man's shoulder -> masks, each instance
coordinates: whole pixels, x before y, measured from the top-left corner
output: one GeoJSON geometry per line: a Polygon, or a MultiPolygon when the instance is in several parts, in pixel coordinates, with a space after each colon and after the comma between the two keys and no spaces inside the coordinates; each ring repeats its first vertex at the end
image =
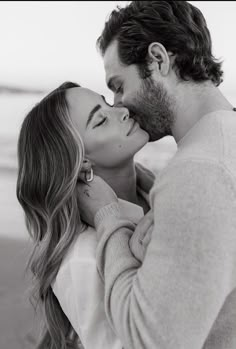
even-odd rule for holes
{"type": "Polygon", "coordinates": [[[173,159],[172,164],[179,161],[195,159],[204,160],[207,162],[218,162],[227,166],[231,163],[232,166],[235,160],[236,138],[236,113],[232,111],[217,111],[208,114],[201,118],[195,125],[183,138],[178,144],[178,149],[173,159]]]}
{"type": "Polygon", "coordinates": [[[230,182],[232,187],[236,189],[236,113],[232,111],[219,111],[207,114],[203,117],[195,125],[182,139],[178,144],[177,151],[164,170],[162,170],[156,182],[155,189],[159,188],[162,183],[174,183],[178,180],[186,181],[186,185],[191,182],[200,182],[204,181],[204,176],[207,182],[216,180],[228,183],[230,182]]]}

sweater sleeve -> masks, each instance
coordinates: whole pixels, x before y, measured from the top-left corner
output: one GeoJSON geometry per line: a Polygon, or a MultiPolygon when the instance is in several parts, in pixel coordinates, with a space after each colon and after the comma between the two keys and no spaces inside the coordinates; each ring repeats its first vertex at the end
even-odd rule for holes
{"type": "Polygon", "coordinates": [[[120,217],[118,206],[114,205],[107,212],[106,207],[100,210],[95,220],[99,243],[97,249],[97,262],[98,268],[105,282],[105,309],[107,317],[126,349],[148,348],[163,348],[167,349],[186,348],[197,349],[202,348],[213,324],[227,296],[235,283],[235,255],[236,251],[235,232],[236,221],[235,208],[235,188],[229,174],[218,165],[201,161],[192,161],[188,160],[174,166],[164,173],[152,190],[151,195],[152,206],[154,213],[154,226],[151,239],[142,265],[135,259],[129,249],[128,240],[134,228],[130,222],[125,220],[120,217]]]}

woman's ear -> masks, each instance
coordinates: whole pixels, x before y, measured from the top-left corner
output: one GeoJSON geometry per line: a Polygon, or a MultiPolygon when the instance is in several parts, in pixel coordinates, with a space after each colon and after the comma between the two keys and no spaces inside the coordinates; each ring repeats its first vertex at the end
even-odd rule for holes
{"type": "Polygon", "coordinates": [[[168,74],[170,67],[170,62],[169,55],[163,45],[157,42],[153,42],[149,45],[148,50],[148,60],[150,61],[151,69],[160,72],[158,73],[164,76],[168,75],[168,74]]]}
{"type": "Polygon", "coordinates": [[[84,172],[90,171],[92,167],[91,161],[90,160],[85,158],[83,161],[83,162],[82,166],[81,171],[84,172]]]}
{"type": "Polygon", "coordinates": [[[93,178],[93,171],[92,164],[90,160],[85,158],[83,161],[82,166],[80,170],[79,177],[78,179],[85,183],[91,181],[93,178]]]}

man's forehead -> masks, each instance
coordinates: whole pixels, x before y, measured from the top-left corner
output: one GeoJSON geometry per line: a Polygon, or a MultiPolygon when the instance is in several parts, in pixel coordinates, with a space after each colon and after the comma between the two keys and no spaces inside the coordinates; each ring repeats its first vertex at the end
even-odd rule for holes
{"type": "Polygon", "coordinates": [[[106,80],[108,83],[108,80],[114,76],[119,74],[122,68],[118,55],[118,44],[116,40],[114,40],[108,47],[106,51],[105,52],[103,59],[104,59],[104,65],[106,76],[106,80]]]}

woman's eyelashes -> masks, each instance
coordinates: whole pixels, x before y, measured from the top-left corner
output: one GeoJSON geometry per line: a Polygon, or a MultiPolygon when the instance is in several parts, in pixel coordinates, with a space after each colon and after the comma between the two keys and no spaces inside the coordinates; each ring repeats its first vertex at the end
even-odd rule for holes
{"type": "Polygon", "coordinates": [[[106,121],[107,117],[104,117],[99,123],[94,126],[94,128],[100,126],[101,125],[106,121]]]}

